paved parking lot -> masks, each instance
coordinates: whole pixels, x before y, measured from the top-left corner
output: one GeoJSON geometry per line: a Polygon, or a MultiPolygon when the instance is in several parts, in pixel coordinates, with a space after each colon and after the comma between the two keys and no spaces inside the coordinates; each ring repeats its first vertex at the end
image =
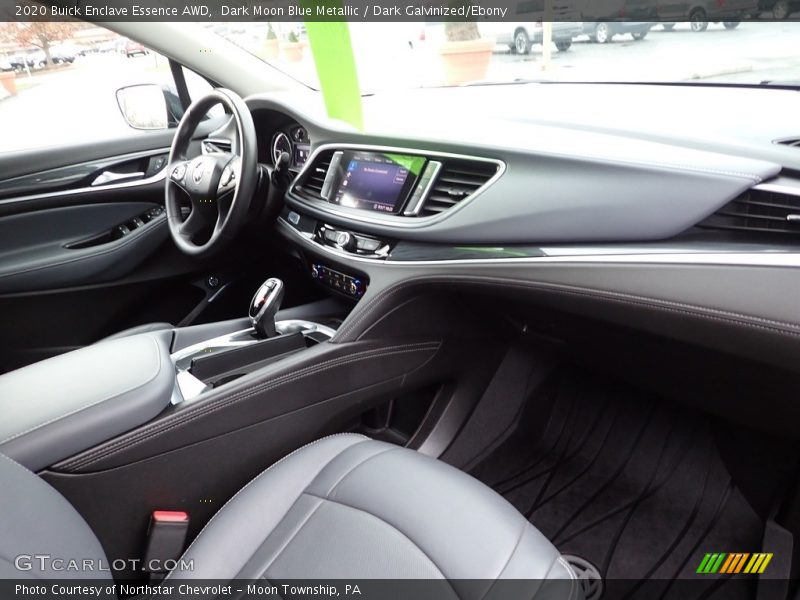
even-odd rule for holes
{"type": "Polygon", "coordinates": [[[530,56],[522,57],[507,53],[495,55],[491,75],[500,79],[518,77],[525,73],[532,77],[548,77],[558,80],[587,81],[638,81],[657,80],[670,81],[759,82],[765,79],[800,79],[800,23],[764,23],[744,22],[737,29],[727,30],[720,24],[710,24],[707,32],[693,33],[687,24],[677,24],[673,31],[665,31],[657,24],[643,41],[636,41],[628,34],[615,37],[613,42],[606,44],[591,43],[586,35],[577,38],[568,52],[558,52],[553,48],[551,65],[543,70],[541,46],[535,46],[530,56]]]}
{"type": "MultiPolygon", "coordinates": [[[[517,55],[502,47],[496,47],[487,78],[494,81],[541,79],[573,81],[634,81],[759,82],[763,80],[800,80],[800,23],[764,23],[744,22],[736,30],[725,30],[721,24],[711,24],[706,32],[695,33],[682,23],[669,33],[657,25],[643,41],[634,41],[630,35],[624,35],[607,44],[592,43],[584,36],[576,40],[567,52],[559,52],[553,47],[551,61],[545,64],[541,46],[534,46],[530,55],[517,55]]],[[[119,87],[140,83],[167,83],[170,77],[166,60],[153,54],[128,59],[123,55],[111,53],[79,57],[73,65],[52,71],[18,75],[19,95],[0,101],[0,151],[112,137],[131,132],[119,113],[114,93],[119,87]]],[[[352,28],[362,90],[377,91],[425,85],[438,85],[441,81],[441,70],[434,42],[418,42],[419,24],[361,24],[352,28]]],[[[313,84],[313,67],[309,51],[301,63],[279,62],[278,66],[313,84]]]]}

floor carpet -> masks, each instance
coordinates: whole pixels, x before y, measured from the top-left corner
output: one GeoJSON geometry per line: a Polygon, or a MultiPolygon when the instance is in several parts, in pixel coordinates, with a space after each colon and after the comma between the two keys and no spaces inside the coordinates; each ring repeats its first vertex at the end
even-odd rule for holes
{"type": "Polygon", "coordinates": [[[627,387],[609,383],[577,370],[561,371],[549,379],[523,409],[514,432],[471,472],[506,497],[563,553],[580,556],[595,565],[604,579],[605,598],[735,598],[752,596],[756,581],[719,576],[697,577],[696,570],[706,552],[752,552],[761,547],[764,524],[736,489],[719,455],[710,424],[698,414],[627,387]]]}

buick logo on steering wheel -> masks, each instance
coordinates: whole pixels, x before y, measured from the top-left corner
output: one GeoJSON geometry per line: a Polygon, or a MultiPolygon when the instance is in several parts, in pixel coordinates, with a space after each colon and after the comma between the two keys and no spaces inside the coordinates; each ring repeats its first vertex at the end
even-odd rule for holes
{"type": "Polygon", "coordinates": [[[199,161],[194,167],[192,175],[192,179],[196,184],[200,182],[205,172],[205,161],[199,161]]]}

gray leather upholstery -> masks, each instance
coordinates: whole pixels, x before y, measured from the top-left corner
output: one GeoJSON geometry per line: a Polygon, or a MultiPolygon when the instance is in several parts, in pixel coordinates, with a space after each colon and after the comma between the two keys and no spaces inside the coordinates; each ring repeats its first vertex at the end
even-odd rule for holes
{"type": "Polygon", "coordinates": [[[495,579],[531,579],[528,597],[575,597],[578,593],[573,573],[552,544],[500,496],[476,480],[449,465],[420,453],[353,434],[342,434],[321,439],[287,456],[249,483],[219,511],[183,556],[193,561],[194,571],[172,572],[171,578],[235,579],[352,578],[447,578],[453,581],[453,598],[485,597],[495,579]],[[549,595],[543,579],[564,579],[556,596],[549,595]],[[459,580],[487,580],[481,585],[459,580]]]}
{"type": "Polygon", "coordinates": [[[174,326],[172,324],[165,322],[154,322],[133,327],[123,330],[102,339],[101,341],[113,340],[140,334],[167,330],[171,330],[174,326]]]}
{"type": "MultiPolygon", "coordinates": [[[[501,586],[496,580],[517,580],[514,597],[576,599],[581,597],[574,573],[550,542],[505,500],[480,482],[444,463],[420,453],[353,434],[339,434],[309,444],[276,463],[243,488],[212,519],[184,554],[184,564],[191,560],[193,569],[171,572],[170,578],[230,580],[234,578],[259,579],[449,579],[437,597],[472,599],[494,598],[501,586]]],[[[25,468],[0,453],[0,481],[5,491],[0,496],[0,578],[108,577],[107,563],[101,546],[79,514],[57,492],[25,468]],[[42,554],[62,562],[36,560],[42,554]],[[79,568],[68,568],[72,559],[79,568]]]]}
{"type": "Polygon", "coordinates": [[[29,471],[0,453],[0,484],[3,490],[0,494],[0,579],[81,578],[104,579],[110,578],[105,554],[97,539],[77,512],[65,499],[46,483],[29,471]],[[72,567],[71,560],[77,561],[77,569],[72,567]],[[47,556],[53,559],[37,558],[47,556]]]}
{"type": "Polygon", "coordinates": [[[107,341],[45,360],[0,376],[0,451],[31,470],[41,469],[149,421],[169,405],[175,383],[175,373],[169,354],[170,335],[153,333],[107,341]]]}

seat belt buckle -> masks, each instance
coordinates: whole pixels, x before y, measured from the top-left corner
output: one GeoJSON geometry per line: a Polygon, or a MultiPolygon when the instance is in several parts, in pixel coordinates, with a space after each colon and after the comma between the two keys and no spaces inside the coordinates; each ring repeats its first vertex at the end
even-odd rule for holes
{"type": "Polygon", "coordinates": [[[190,522],[188,514],[182,511],[171,511],[155,510],[151,515],[147,533],[147,542],[143,562],[143,570],[150,574],[152,578],[159,578],[164,576],[172,569],[183,552],[190,522]]]}

